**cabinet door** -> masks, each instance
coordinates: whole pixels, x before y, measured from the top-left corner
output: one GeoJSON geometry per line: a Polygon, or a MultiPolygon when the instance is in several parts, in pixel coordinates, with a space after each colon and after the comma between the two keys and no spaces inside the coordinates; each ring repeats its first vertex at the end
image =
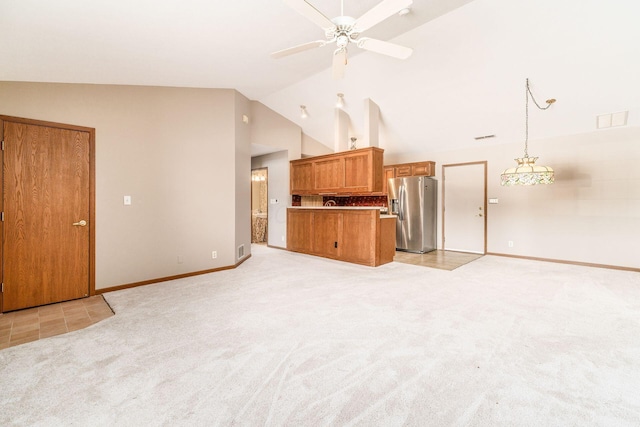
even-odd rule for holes
{"type": "Polygon", "coordinates": [[[314,164],[314,188],[316,193],[329,192],[337,192],[344,187],[344,158],[340,157],[317,161],[314,164]]]}
{"type": "Polygon", "coordinates": [[[362,192],[371,191],[372,187],[371,152],[366,152],[350,155],[345,155],[344,160],[344,173],[345,179],[344,188],[344,192],[362,192]]]}
{"type": "Polygon", "coordinates": [[[415,176],[433,176],[435,171],[434,172],[433,162],[421,162],[412,165],[412,175],[415,176]]]}
{"type": "Polygon", "coordinates": [[[298,195],[311,193],[313,190],[313,162],[304,162],[302,163],[291,163],[290,174],[290,194],[294,194],[298,195]]]}
{"type": "Polygon", "coordinates": [[[339,246],[340,251],[339,258],[345,261],[369,265],[375,265],[375,247],[377,227],[377,211],[366,210],[368,211],[357,211],[345,212],[342,217],[342,234],[339,246]]]}
{"type": "Polygon", "coordinates": [[[309,211],[298,211],[294,209],[289,209],[287,212],[287,249],[292,251],[310,253],[312,248],[312,235],[313,213],[309,211]]]}
{"type": "Polygon", "coordinates": [[[411,165],[399,165],[395,167],[395,177],[405,177],[412,176],[412,169],[411,165]]]}
{"type": "Polygon", "coordinates": [[[339,251],[338,247],[339,241],[339,233],[342,217],[342,213],[332,212],[323,212],[313,212],[313,249],[312,253],[322,256],[332,258],[337,258],[339,251]]]}
{"type": "Polygon", "coordinates": [[[388,180],[394,178],[395,178],[395,168],[393,167],[385,167],[383,171],[383,193],[387,194],[388,192],[388,180]]]}

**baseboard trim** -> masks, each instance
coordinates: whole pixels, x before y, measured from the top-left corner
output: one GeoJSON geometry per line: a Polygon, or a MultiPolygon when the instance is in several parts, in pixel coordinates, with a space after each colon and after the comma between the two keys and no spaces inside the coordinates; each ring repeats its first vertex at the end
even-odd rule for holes
{"type": "Polygon", "coordinates": [[[287,248],[285,247],[281,247],[270,245],[267,244],[267,247],[270,248],[274,249],[283,250],[287,251],[287,248]]]}
{"type": "Polygon", "coordinates": [[[249,254],[234,265],[220,267],[212,269],[199,271],[177,275],[148,280],[115,286],[106,288],[96,289],[95,293],[98,295],[109,292],[132,288],[142,286],[173,280],[189,277],[217,272],[236,268],[252,256],[249,254]]]}
{"type": "Polygon", "coordinates": [[[529,260],[548,262],[583,266],[608,269],[637,272],[640,272],[640,268],[637,268],[620,266],[592,263],[564,260],[553,259],[536,257],[525,256],[508,254],[487,252],[486,255],[490,255],[529,260]]]}

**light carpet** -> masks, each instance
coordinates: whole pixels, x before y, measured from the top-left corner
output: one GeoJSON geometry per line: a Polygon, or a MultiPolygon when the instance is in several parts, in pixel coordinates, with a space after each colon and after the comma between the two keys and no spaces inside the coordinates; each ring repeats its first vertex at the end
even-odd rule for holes
{"type": "Polygon", "coordinates": [[[640,426],[640,277],[638,273],[487,256],[450,272],[397,263],[371,268],[253,245],[251,258],[236,269],[105,294],[116,315],[89,328],[0,351],[0,425],[154,426],[159,425],[420,426],[640,426]]]}

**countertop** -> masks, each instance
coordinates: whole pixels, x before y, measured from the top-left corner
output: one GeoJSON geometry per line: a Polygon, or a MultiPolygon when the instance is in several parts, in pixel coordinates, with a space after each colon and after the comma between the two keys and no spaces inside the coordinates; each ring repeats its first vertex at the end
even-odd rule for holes
{"type": "MultiPolygon", "coordinates": [[[[346,210],[379,210],[383,207],[375,206],[290,206],[289,209],[305,209],[328,210],[335,210],[339,209],[346,210]]],[[[382,214],[381,212],[380,217],[381,219],[386,218],[395,218],[397,215],[382,214]]]]}

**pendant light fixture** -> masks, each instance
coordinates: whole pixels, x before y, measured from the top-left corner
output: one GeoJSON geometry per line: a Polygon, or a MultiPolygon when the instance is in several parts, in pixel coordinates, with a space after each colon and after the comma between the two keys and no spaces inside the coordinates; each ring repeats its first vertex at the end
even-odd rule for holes
{"type": "Polygon", "coordinates": [[[304,119],[306,119],[308,117],[308,113],[305,105],[300,105],[300,117],[304,119]]]}
{"type": "Polygon", "coordinates": [[[551,167],[536,165],[535,163],[538,157],[529,157],[528,153],[529,109],[529,95],[538,109],[545,110],[557,101],[553,98],[546,101],[547,105],[543,108],[537,103],[531,92],[529,84],[529,80],[527,77],[526,82],[525,126],[525,142],[524,157],[514,159],[518,163],[517,167],[506,169],[501,175],[501,185],[505,186],[522,185],[551,184],[554,182],[554,172],[551,167]]]}
{"type": "Polygon", "coordinates": [[[344,106],[344,94],[342,93],[337,93],[336,109],[337,108],[343,108],[344,106]]]}

